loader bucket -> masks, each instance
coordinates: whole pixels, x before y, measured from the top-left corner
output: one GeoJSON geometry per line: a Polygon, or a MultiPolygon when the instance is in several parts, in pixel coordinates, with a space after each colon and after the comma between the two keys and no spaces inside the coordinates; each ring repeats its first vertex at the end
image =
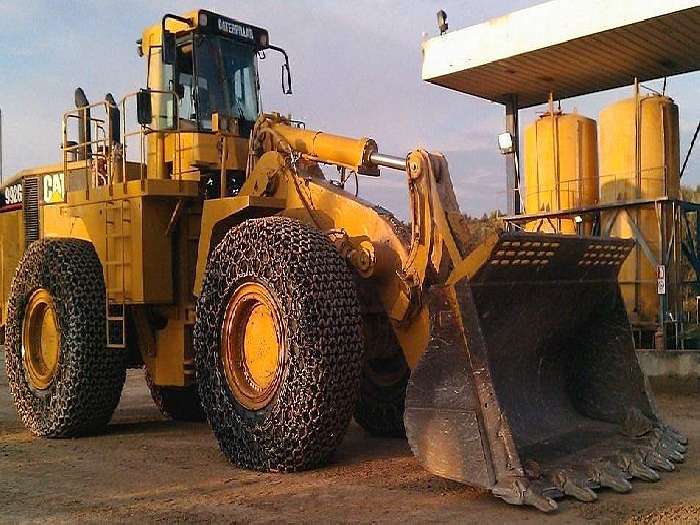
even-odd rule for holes
{"type": "Polygon", "coordinates": [[[631,332],[617,280],[619,269],[633,246],[633,241],[521,233],[502,233],[489,240],[463,261],[462,279],[430,290],[431,342],[412,373],[407,392],[405,422],[409,443],[418,459],[431,473],[486,489],[510,503],[533,505],[546,512],[557,508],[554,499],[567,494],[589,502],[597,497],[594,490],[605,486],[624,493],[631,488],[630,479],[658,480],[658,470],[671,471],[685,456],[687,439],[659,421],[653,399],[637,360],[631,332]]]}

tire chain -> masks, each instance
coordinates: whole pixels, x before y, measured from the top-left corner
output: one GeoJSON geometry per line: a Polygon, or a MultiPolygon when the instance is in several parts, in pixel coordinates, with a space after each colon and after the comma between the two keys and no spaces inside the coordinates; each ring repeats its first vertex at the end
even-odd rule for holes
{"type": "Polygon", "coordinates": [[[308,469],[325,463],[342,439],[353,413],[360,382],[363,357],[362,321],[351,269],[320,231],[296,220],[281,217],[248,220],[231,230],[211,254],[207,267],[202,293],[197,305],[197,319],[194,332],[197,376],[202,404],[222,451],[229,460],[242,467],[259,470],[292,471],[308,469]],[[256,281],[265,285],[276,298],[284,325],[287,349],[287,363],[280,389],[269,405],[259,411],[248,411],[234,400],[222,369],[219,353],[220,335],[226,304],[237,286],[245,281],[256,281]]]}
{"type": "Polygon", "coordinates": [[[105,289],[101,264],[92,243],[76,239],[42,239],[31,244],[19,263],[11,285],[6,330],[6,368],[9,385],[18,413],[25,426],[35,435],[47,437],[71,437],[99,432],[107,425],[119,401],[125,378],[125,351],[106,348],[105,289]],[[37,391],[27,382],[22,355],[22,335],[25,310],[32,293],[39,288],[46,288],[53,298],[60,335],[60,352],[58,368],[51,384],[47,390],[37,391]]]}
{"type": "Polygon", "coordinates": [[[392,213],[388,210],[378,205],[377,205],[372,208],[378,215],[388,222],[393,232],[401,242],[407,249],[411,247],[411,226],[400,220],[392,213]]]}

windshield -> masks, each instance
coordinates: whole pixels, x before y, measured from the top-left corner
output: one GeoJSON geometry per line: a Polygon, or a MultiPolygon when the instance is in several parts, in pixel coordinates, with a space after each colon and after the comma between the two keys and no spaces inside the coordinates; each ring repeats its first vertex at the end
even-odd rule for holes
{"type": "MultiPolygon", "coordinates": [[[[195,36],[195,65],[196,87],[192,86],[194,91],[192,99],[195,104],[200,127],[210,130],[212,125],[211,116],[215,112],[239,118],[243,121],[254,122],[258,115],[258,95],[255,56],[256,52],[250,47],[225,38],[209,36],[195,36]]],[[[187,108],[183,108],[181,115],[187,115],[187,108]]],[[[182,80],[194,83],[191,78],[182,80]]]]}

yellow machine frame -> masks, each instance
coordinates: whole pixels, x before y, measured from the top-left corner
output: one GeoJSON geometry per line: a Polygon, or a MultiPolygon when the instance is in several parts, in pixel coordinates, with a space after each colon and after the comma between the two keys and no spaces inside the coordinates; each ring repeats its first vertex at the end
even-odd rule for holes
{"type": "MultiPolygon", "coordinates": [[[[412,205],[413,227],[409,246],[397,234],[396,221],[371,204],[353,196],[325,179],[317,163],[331,163],[342,169],[377,176],[380,165],[369,158],[377,153],[377,144],[369,138],[354,139],[304,129],[277,115],[263,115],[257,123],[250,146],[231,119],[215,114],[213,132],[192,132],[179,129],[179,123],[128,130],[125,115],[138,93],[130,93],[115,106],[106,100],[66,112],[63,116],[63,163],[20,172],[17,178],[27,188],[35,182],[39,189],[37,230],[33,238],[72,237],[92,242],[103,265],[107,294],[108,325],[119,325],[121,336],[108,344],[118,348],[128,346],[129,333],[134,335],[153,380],[158,385],[185,386],[192,380],[191,332],[195,317],[194,300],[199,291],[209,252],[232,226],[247,218],[277,214],[293,217],[319,227],[365,278],[377,284],[379,309],[385,310],[404,349],[409,366],[415,364],[430,338],[427,314],[416,292],[424,285],[429,266],[440,269],[443,240],[454,262],[462,256],[447,227],[440,191],[446,191],[454,207],[453,216],[459,216],[444,160],[438,165],[424,152],[414,152],[405,160],[392,160],[407,169],[412,205]],[[247,170],[248,175],[238,196],[203,200],[198,185],[203,168],[222,171],[221,183],[224,188],[227,169],[247,170]],[[83,142],[72,140],[71,123],[92,131],[83,142]],[[124,131],[121,137],[113,137],[110,121],[121,117],[124,131]],[[126,160],[129,141],[136,142],[140,162],[126,160]],[[164,322],[155,330],[153,316],[164,322]]],[[[26,245],[24,219],[25,208],[0,215],[3,251],[2,286],[3,319],[6,315],[7,297],[14,268],[26,245]]],[[[169,99],[177,101],[177,93],[160,90],[162,25],[145,30],[141,46],[149,65],[149,92],[153,106],[159,108],[169,99]]],[[[169,19],[164,23],[169,31],[191,31],[182,21],[169,19]]],[[[184,16],[195,26],[201,11],[184,16]]]]}

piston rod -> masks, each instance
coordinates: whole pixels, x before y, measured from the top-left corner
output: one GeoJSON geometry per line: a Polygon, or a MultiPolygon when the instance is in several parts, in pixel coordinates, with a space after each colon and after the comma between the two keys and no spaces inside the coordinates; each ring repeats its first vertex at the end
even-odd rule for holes
{"type": "Polygon", "coordinates": [[[382,166],[390,168],[399,170],[406,171],[407,167],[407,159],[404,157],[400,157],[378,153],[372,153],[369,158],[370,162],[378,166],[382,166]]]}

